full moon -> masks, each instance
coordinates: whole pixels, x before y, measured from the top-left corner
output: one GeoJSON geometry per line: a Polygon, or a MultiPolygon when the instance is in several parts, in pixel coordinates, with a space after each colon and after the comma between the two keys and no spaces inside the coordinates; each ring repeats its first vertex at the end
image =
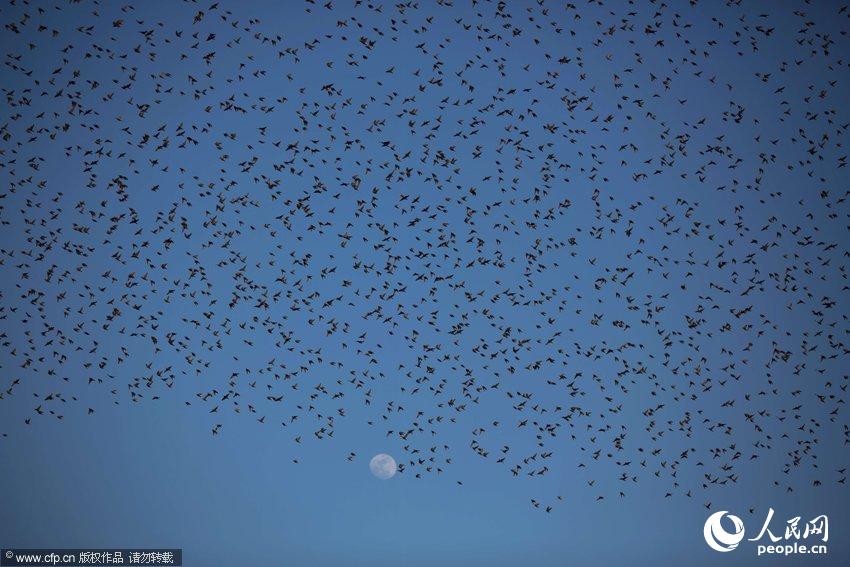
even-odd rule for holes
{"type": "Polygon", "coordinates": [[[395,460],[389,455],[381,453],[374,456],[371,460],[369,464],[370,469],[373,475],[378,478],[384,480],[391,478],[395,475],[397,468],[395,460]]]}

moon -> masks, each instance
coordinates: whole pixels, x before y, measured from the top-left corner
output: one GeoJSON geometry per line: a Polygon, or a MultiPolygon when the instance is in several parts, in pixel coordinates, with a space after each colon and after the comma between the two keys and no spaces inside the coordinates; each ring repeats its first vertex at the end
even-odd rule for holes
{"type": "Polygon", "coordinates": [[[384,480],[389,479],[394,476],[397,470],[397,465],[392,456],[382,453],[374,456],[369,463],[369,467],[373,475],[378,478],[384,480]]]}

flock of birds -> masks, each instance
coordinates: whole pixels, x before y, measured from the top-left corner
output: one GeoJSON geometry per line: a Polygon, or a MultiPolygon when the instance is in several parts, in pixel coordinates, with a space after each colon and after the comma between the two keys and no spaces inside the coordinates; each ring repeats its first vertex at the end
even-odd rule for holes
{"type": "MultiPolygon", "coordinates": [[[[3,113],[0,129],[0,435],[23,434],[34,421],[96,414],[101,404],[179,404],[222,436],[236,418],[279,429],[296,463],[301,443],[335,443],[341,428],[371,427],[396,446],[403,479],[452,478],[453,459],[481,460],[513,478],[585,474],[586,490],[597,500],[623,497],[640,486],[662,495],[709,499],[713,491],[755,474],[779,490],[846,483],[848,355],[848,255],[850,208],[845,142],[848,131],[848,7],[830,2],[770,3],[753,9],[738,2],[552,2],[331,0],[265,6],[231,2],[144,3],[10,1],[0,9],[3,31],[3,113]]],[[[530,501],[547,513],[567,498],[563,493],[530,501]]],[[[345,447],[349,460],[369,458],[345,447]]]]}

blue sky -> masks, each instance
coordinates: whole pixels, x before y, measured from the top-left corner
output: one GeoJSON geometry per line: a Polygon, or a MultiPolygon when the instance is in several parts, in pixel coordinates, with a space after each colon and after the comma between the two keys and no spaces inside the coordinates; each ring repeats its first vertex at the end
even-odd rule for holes
{"type": "Polygon", "coordinates": [[[756,532],[770,507],[783,519],[830,515],[829,557],[794,557],[802,565],[847,564],[848,489],[837,482],[846,463],[847,220],[845,15],[837,5],[609,5],[465,2],[414,7],[262,2],[205,4],[152,2],[133,8],[83,3],[1,8],[4,61],[2,139],[0,385],[13,391],[0,398],[0,545],[22,547],[180,547],[187,565],[435,565],[752,564],[754,545],[720,556],[703,542],[702,525],[711,511],[730,510],[756,532]],[[368,459],[385,451],[404,466],[387,482],[369,474],[368,459]]]}

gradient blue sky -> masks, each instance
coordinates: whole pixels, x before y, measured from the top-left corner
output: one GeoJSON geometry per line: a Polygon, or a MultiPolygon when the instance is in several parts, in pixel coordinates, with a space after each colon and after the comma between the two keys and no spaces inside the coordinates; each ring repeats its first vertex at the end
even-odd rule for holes
{"type": "Polygon", "coordinates": [[[0,274],[3,390],[22,380],[0,405],[0,547],[182,547],[185,565],[738,565],[765,564],[846,565],[850,559],[850,497],[835,470],[848,466],[844,405],[816,398],[847,385],[847,357],[835,343],[848,339],[846,273],[848,214],[846,186],[847,19],[837,3],[741,5],[580,4],[578,12],[553,3],[545,16],[536,2],[429,5],[404,11],[335,1],[333,11],[311,4],[253,1],[236,3],[144,2],[129,13],[119,4],[59,3],[63,10],[6,4],[0,11],[4,24],[34,18],[0,34],[3,56],[3,185],[0,274]],[[793,516],[830,518],[829,557],[757,558],[752,544],[722,556],[706,547],[701,530],[710,511],[730,510],[756,532],[771,506],[778,525],[793,516]],[[552,454],[547,475],[512,477],[509,467],[538,449],[535,429],[514,427],[522,419],[559,422],[558,416],[516,411],[504,391],[532,393],[533,404],[581,405],[589,419],[545,442],[552,454]],[[704,473],[719,475],[729,455],[711,460],[711,450],[736,443],[748,457],[763,436],[744,421],[743,412],[779,413],[802,403],[797,419],[760,421],[773,443],[754,461],[736,463],[737,482],[701,488],[704,473]],[[382,451],[409,465],[407,446],[436,452],[443,474],[427,474],[414,465],[386,482],[369,475],[368,460],[382,451]],[[479,313],[485,306],[531,345],[516,346],[516,374],[478,355],[480,344],[494,345],[504,331],[479,313]],[[608,450],[622,429],[636,484],[619,481],[621,457],[593,459],[589,453],[608,450]],[[354,268],[354,258],[384,268],[381,222],[391,229],[385,244],[402,267],[381,278],[354,268]],[[423,344],[441,344],[449,360],[430,358],[431,382],[414,383],[423,344]],[[467,208],[454,199],[473,186],[480,251],[468,242],[467,208]],[[221,348],[210,350],[211,333],[190,323],[212,310],[214,327],[233,322],[221,348]],[[409,254],[418,249],[440,255],[440,228],[466,268],[409,254]],[[362,315],[381,305],[390,314],[400,301],[412,315],[394,327],[362,315]],[[268,316],[302,342],[290,353],[262,328],[268,316]],[[475,402],[463,396],[464,367],[482,384],[502,383],[475,402]],[[248,282],[293,295],[260,311],[248,282]],[[202,401],[197,395],[216,389],[219,399],[236,371],[241,413],[228,401],[202,401]],[[405,441],[393,433],[412,427],[418,411],[446,419],[405,441]],[[627,311],[624,294],[651,301],[658,328],[639,324],[647,310],[627,311]],[[621,356],[583,356],[578,353],[628,341],[643,345],[621,356]],[[554,243],[574,236],[580,245],[556,249],[526,263],[533,242],[554,243]],[[319,181],[328,189],[311,197],[312,218],[282,202],[313,191],[319,181]],[[347,336],[326,336],[327,323],[309,324],[318,314],[353,325],[347,336]],[[562,372],[579,378],[582,397],[545,383],[562,372]],[[135,145],[162,127],[171,142],[166,149],[135,145]],[[298,175],[274,169],[299,142],[298,175]],[[466,284],[460,290],[417,277],[432,270],[466,284]],[[387,181],[383,162],[417,170],[410,178],[387,181]],[[658,436],[648,440],[646,409],[660,403],[658,436]],[[549,223],[533,216],[566,199],[572,206],[549,223]],[[401,193],[420,198],[418,212],[402,215],[397,207],[401,193]],[[383,282],[402,291],[394,300],[366,295],[383,282]],[[313,313],[288,309],[314,292],[321,298],[313,313]],[[542,292],[565,288],[555,301],[522,305],[542,292]],[[541,373],[523,367],[549,355],[559,362],[541,373]],[[735,437],[707,428],[704,419],[735,425],[735,437]],[[694,453],[673,477],[668,464],[686,449],[694,453]],[[365,146],[343,151],[341,126],[365,146]],[[465,263],[502,254],[506,268],[465,263]],[[770,364],[776,346],[794,352],[790,362],[770,364]],[[786,475],[790,453],[817,442],[786,475]],[[662,449],[640,469],[638,446],[662,449]],[[687,329],[698,305],[706,305],[701,329],[687,329]],[[611,283],[612,272],[635,272],[627,287],[611,283]],[[180,149],[179,122],[199,144],[180,149]],[[448,334],[463,312],[471,315],[461,336],[448,334]],[[31,254],[37,237],[57,239],[57,245],[31,254]],[[794,292],[772,286],[776,275],[793,279],[794,292]],[[146,336],[129,336],[132,330],[159,333],[159,353],[146,336]],[[334,414],[333,438],[313,437],[334,414]],[[319,383],[346,397],[311,396],[319,383]],[[494,463],[503,444],[512,446],[509,464],[494,463]],[[43,281],[50,266],[75,278],[43,281]],[[469,448],[473,439],[491,450],[486,460],[469,448]],[[745,297],[748,277],[769,282],[745,297]],[[335,384],[354,376],[365,380],[364,389],[335,384]],[[281,181],[277,200],[260,175],[281,181]],[[740,321],[728,312],[749,305],[753,314],[740,321]],[[71,125],[52,140],[44,125],[71,125]],[[532,498],[555,507],[550,515],[528,504],[532,498]],[[84,259],[63,243],[92,246],[84,259]],[[126,199],[110,182],[126,174],[126,199]],[[674,402],[674,387],[699,397],[674,402]],[[451,397],[469,405],[462,413],[445,404],[451,397]],[[47,357],[22,368],[30,350],[47,357]],[[361,35],[378,41],[373,51],[357,43],[361,35]],[[607,325],[617,318],[632,324],[625,332],[607,325]],[[355,174],[364,180],[358,193],[346,185],[355,174]],[[281,269],[295,269],[285,284],[275,283],[281,269]],[[64,345],[41,321],[74,340],[64,345]],[[265,400],[266,393],[286,395],[282,406],[265,400]],[[33,415],[38,404],[64,417],[33,415]],[[346,301],[321,309],[322,302],[342,294],[346,301]],[[331,223],[323,234],[308,229],[321,220],[331,223]],[[692,436],[676,426],[690,415],[692,436]],[[103,328],[115,304],[124,312],[103,328]],[[459,160],[446,168],[438,149],[459,160]],[[704,392],[703,379],[727,382],[704,392]],[[335,97],[320,90],[327,83],[343,92],[335,97]],[[318,269],[335,266],[338,271],[322,280],[318,269]],[[353,236],[346,249],[338,246],[344,230],[353,236]],[[737,293],[725,295],[711,283],[724,283],[737,293]],[[413,215],[426,218],[418,228],[406,226],[413,215]],[[311,254],[309,270],[292,262],[311,254]],[[290,383],[269,378],[297,371],[290,383]],[[445,378],[445,393],[427,391],[445,378]],[[226,309],[236,292],[248,298],[226,309]],[[463,289],[484,295],[471,303],[463,289]],[[557,136],[541,126],[560,123],[557,136]],[[530,199],[549,184],[539,204],[530,199]],[[90,210],[107,215],[94,224],[90,210]],[[390,400],[404,411],[386,412],[390,400]]]}

